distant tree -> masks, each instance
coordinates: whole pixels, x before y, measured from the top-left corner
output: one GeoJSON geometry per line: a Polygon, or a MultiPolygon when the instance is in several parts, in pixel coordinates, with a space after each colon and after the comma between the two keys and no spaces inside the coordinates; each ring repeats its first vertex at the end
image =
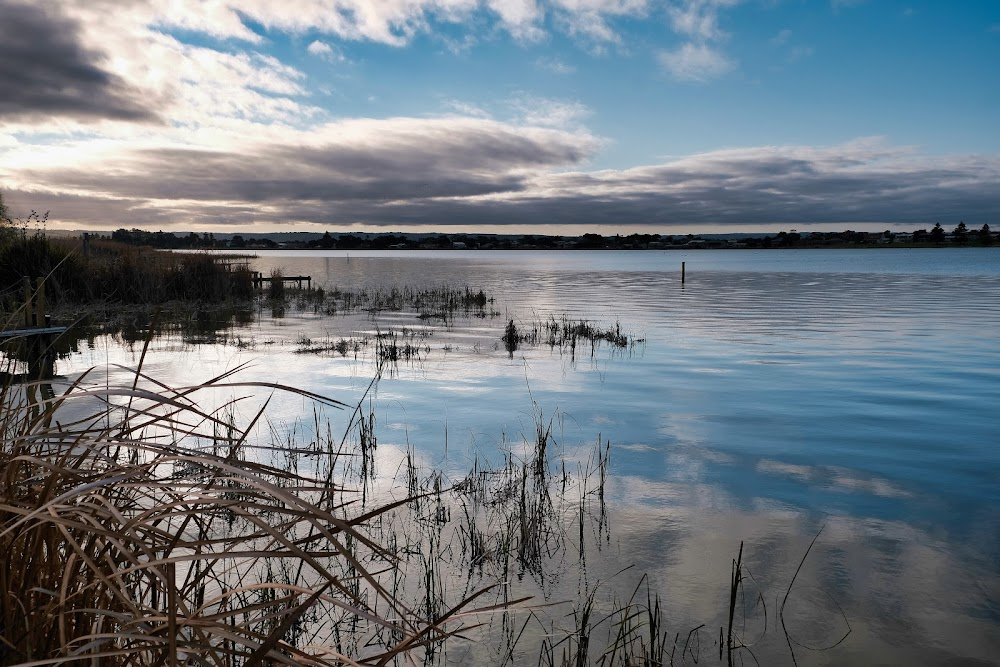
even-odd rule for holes
{"type": "Polygon", "coordinates": [[[778,246],[785,247],[792,247],[797,245],[801,237],[797,232],[789,233],[782,231],[779,232],[775,241],[778,246]]]}
{"type": "Polygon", "coordinates": [[[582,235],[577,243],[577,247],[583,249],[599,249],[605,247],[605,240],[603,236],[595,233],[586,233],[582,235]]]}
{"type": "Polygon", "coordinates": [[[339,236],[336,242],[336,247],[339,249],[359,249],[365,247],[367,244],[363,238],[349,234],[339,236]]]}
{"type": "Polygon", "coordinates": [[[934,224],[936,225],[932,229],[929,235],[930,241],[933,243],[943,243],[945,240],[945,233],[939,222],[934,224]]]}
{"type": "Polygon", "coordinates": [[[953,231],[953,241],[957,244],[965,244],[968,240],[968,230],[966,224],[961,221],[953,231]]]}
{"type": "Polygon", "coordinates": [[[313,240],[306,243],[310,247],[317,247],[325,249],[331,249],[337,246],[336,241],[335,241],[328,231],[319,239],[313,240]]]}
{"type": "Polygon", "coordinates": [[[240,235],[234,235],[230,241],[230,246],[240,248],[245,247],[246,243],[244,238],[240,235]]]}
{"type": "Polygon", "coordinates": [[[927,236],[928,236],[928,232],[924,229],[922,229],[913,231],[913,242],[921,242],[925,241],[927,236]]]}
{"type": "Polygon", "coordinates": [[[992,239],[990,229],[988,224],[984,224],[982,228],[978,231],[978,238],[980,242],[984,245],[992,245],[992,239]]]}
{"type": "Polygon", "coordinates": [[[382,234],[370,240],[370,247],[373,249],[386,249],[394,245],[405,244],[406,242],[406,237],[402,235],[386,234],[382,234]]]}

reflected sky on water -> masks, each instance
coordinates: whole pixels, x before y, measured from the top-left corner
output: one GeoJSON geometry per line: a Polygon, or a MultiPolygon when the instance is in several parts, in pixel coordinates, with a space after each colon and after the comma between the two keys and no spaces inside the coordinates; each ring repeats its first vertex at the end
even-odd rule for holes
{"type": "MultiPolygon", "coordinates": [[[[330,342],[362,332],[409,329],[426,333],[413,339],[428,350],[415,362],[401,362],[379,382],[373,400],[381,449],[402,452],[412,445],[423,463],[460,478],[476,457],[491,458],[501,443],[533,438],[538,411],[552,422],[565,460],[583,465],[599,436],[611,442],[612,467],[606,492],[612,524],[610,541],[590,564],[594,577],[610,577],[626,560],[636,568],[615,580],[628,591],[642,571],[665,597],[669,619],[680,627],[718,626],[726,605],[730,564],[743,540],[750,569],[770,603],[783,594],[812,537],[824,527],[797,581],[801,643],[821,646],[840,618],[829,598],[841,606],[854,631],[843,644],[827,652],[803,651],[799,662],[811,664],[993,662],[1000,653],[1000,420],[1000,339],[1000,250],[865,250],[637,252],[260,252],[254,270],[312,276],[314,285],[352,289],[392,286],[481,288],[496,298],[493,318],[418,319],[416,312],[327,316],[291,308],[279,319],[262,310],[260,320],[235,332],[241,344],[192,344],[179,334],[154,340],[144,370],[171,385],[198,382],[249,361],[240,378],[282,382],[352,403],[361,400],[372,376],[371,347],[356,354],[300,353],[304,340],[330,342]],[[544,345],[522,347],[509,357],[500,338],[509,319],[524,328],[551,315],[619,326],[637,342],[626,350],[579,344],[573,353],[544,345]],[[687,282],[680,284],[680,262],[687,262],[687,282]]],[[[112,364],[135,365],[142,345],[129,349],[105,337],[59,364],[68,378],[93,365],[115,374],[112,364]]],[[[300,397],[275,394],[267,410],[278,431],[310,418],[312,407],[300,397]]],[[[787,648],[772,619],[757,656],[786,661],[787,648]]],[[[254,393],[239,409],[249,417],[264,397],[254,393]]],[[[346,415],[329,412],[332,430],[346,427],[346,415]]]]}

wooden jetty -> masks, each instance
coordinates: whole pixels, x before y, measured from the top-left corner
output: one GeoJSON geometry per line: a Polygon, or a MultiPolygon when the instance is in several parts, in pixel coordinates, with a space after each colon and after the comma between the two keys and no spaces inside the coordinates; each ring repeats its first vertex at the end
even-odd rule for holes
{"type": "Polygon", "coordinates": [[[0,340],[7,340],[15,338],[27,339],[31,337],[57,335],[67,332],[67,327],[53,327],[40,327],[10,330],[0,330],[0,340]]]}
{"type": "MultiPolygon", "coordinates": [[[[53,373],[54,353],[52,347],[52,341],[67,331],[67,327],[51,326],[50,316],[46,312],[45,284],[44,279],[37,279],[37,287],[32,286],[36,281],[24,276],[22,280],[24,295],[23,317],[15,321],[22,325],[14,329],[0,330],[0,346],[15,346],[14,356],[28,363],[29,371],[25,376],[34,379],[51,378],[53,373]]],[[[6,380],[16,379],[23,382],[25,378],[6,375],[6,380]]]]}
{"type": "Polygon", "coordinates": [[[261,288],[273,281],[281,280],[283,284],[295,284],[300,290],[305,282],[307,289],[311,289],[311,276],[285,276],[277,277],[265,276],[260,272],[252,272],[253,288],[261,288]]]}
{"type": "Polygon", "coordinates": [[[24,338],[34,336],[47,336],[66,332],[66,327],[51,327],[51,317],[46,312],[47,306],[45,284],[45,278],[35,279],[24,276],[22,282],[24,305],[20,310],[22,314],[21,321],[24,327],[12,330],[0,330],[0,339],[13,337],[24,338]]]}

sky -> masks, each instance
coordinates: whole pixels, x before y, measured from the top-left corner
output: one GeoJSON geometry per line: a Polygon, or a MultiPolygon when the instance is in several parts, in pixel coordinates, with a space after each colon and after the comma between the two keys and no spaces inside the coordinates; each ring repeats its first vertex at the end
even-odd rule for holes
{"type": "Polygon", "coordinates": [[[910,229],[940,224],[1000,227],[1000,1],[987,0],[282,0],[0,0],[0,192],[14,217],[49,212],[48,228],[110,230],[118,227],[245,234],[269,231],[393,231],[573,234],[910,229]]]}

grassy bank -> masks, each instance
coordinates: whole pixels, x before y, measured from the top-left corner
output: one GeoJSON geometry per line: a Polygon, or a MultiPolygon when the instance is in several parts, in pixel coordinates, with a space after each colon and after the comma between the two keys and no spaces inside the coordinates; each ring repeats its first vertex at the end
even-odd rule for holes
{"type": "Polygon", "coordinates": [[[8,227],[0,228],[0,284],[4,289],[0,294],[0,307],[10,313],[23,303],[22,277],[45,278],[47,299],[55,306],[100,303],[127,304],[160,304],[176,300],[215,303],[233,300],[249,300],[253,295],[251,275],[248,265],[225,262],[212,255],[170,253],[103,240],[88,242],[86,249],[81,239],[51,238],[38,231],[8,227]]]}

